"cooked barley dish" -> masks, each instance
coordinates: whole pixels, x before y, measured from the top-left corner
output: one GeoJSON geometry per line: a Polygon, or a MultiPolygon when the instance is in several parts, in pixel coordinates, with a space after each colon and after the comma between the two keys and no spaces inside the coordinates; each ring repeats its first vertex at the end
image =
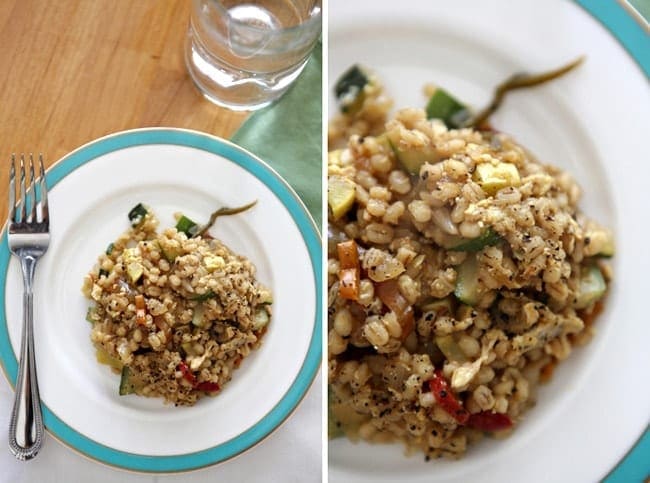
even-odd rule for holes
{"type": "Polygon", "coordinates": [[[592,335],[592,320],[600,310],[613,274],[606,260],[614,254],[612,234],[579,210],[580,188],[567,172],[539,161],[508,136],[483,125],[478,128],[458,127],[458,118],[467,118],[463,105],[439,88],[427,87],[431,99],[426,109],[402,109],[387,121],[391,103],[376,78],[352,69],[336,90],[344,112],[331,121],[329,136],[328,188],[329,222],[328,265],[329,311],[328,356],[330,437],[341,435],[374,442],[403,441],[409,451],[423,451],[426,459],[443,456],[460,457],[471,443],[488,434],[500,437],[510,433],[534,403],[537,386],[549,379],[557,363],[567,358],[574,347],[587,342],[592,335]]]}
{"type": "MultiPolygon", "coordinates": [[[[231,378],[243,359],[259,346],[270,320],[272,299],[270,291],[255,279],[255,266],[246,258],[236,254],[185,216],[178,216],[177,226],[157,233],[158,221],[150,209],[139,203],[129,214],[132,226],[108,247],[99,257],[98,263],[84,279],[82,292],[95,303],[89,309],[87,319],[92,325],[91,340],[95,347],[98,361],[110,365],[116,373],[120,373],[119,395],[134,393],[142,396],[161,397],[167,402],[177,405],[193,405],[201,396],[217,394],[231,378]]],[[[222,210],[218,214],[233,214],[238,210],[222,210]]]]}

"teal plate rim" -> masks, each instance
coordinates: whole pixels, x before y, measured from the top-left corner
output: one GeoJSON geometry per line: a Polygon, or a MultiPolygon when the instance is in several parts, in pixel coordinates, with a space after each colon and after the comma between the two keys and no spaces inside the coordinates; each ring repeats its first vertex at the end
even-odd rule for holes
{"type": "MultiPolygon", "coordinates": [[[[650,78],[650,40],[648,34],[618,0],[573,0],[613,35],[638,65],[647,78],[650,78]]],[[[618,464],[603,477],[603,483],[625,483],[635,481],[643,481],[650,476],[650,430],[647,424],[646,428],[641,430],[641,434],[618,464]]]]}
{"type": "MultiPolygon", "coordinates": [[[[216,154],[240,166],[267,186],[282,203],[289,213],[300,232],[310,257],[316,290],[315,316],[314,325],[308,350],[299,372],[290,388],[266,416],[237,436],[219,445],[199,451],[180,455],[162,456],[144,455],[121,451],[98,443],[74,430],[52,412],[46,405],[42,404],[44,422],[51,435],[82,455],[117,468],[148,473],[173,473],[193,470],[220,463],[238,455],[262,441],[284,422],[297,407],[311,386],[321,364],[322,346],[322,315],[321,254],[322,246],[319,233],[310,215],[301,200],[289,185],[269,166],[259,158],[229,141],[202,132],[173,128],[145,128],[115,133],[91,142],[69,153],[52,166],[46,173],[47,187],[51,189],[66,176],[78,168],[105,154],[130,147],[146,145],[176,145],[190,147],[216,154]]],[[[5,310],[6,277],[10,255],[8,248],[5,224],[0,243],[0,343],[0,362],[10,383],[14,388],[17,372],[17,361],[9,339],[5,310]]]]}

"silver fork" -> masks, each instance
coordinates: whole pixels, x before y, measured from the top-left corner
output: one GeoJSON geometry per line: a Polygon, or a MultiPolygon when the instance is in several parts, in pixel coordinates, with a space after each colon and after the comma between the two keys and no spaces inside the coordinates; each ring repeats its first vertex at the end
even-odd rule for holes
{"type": "Polygon", "coordinates": [[[8,231],[9,250],[20,259],[24,285],[23,304],[23,322],[18,376],[16,383],[14,404],[9,427],[9,447],[18,460],[29,460],[36,456],[42,445],[44,432],[34,353],[33,318],[33,282],[36,264],[39,259],[47,250],[49,243],[49,217],[47,197],[47,189],[43,165],[42,155],[39,155],[40,172],[37,181],[34,175],[34,162],[32,154],[29,154],[29,185],[26,190],[26,164],[24,155],[20,155],[20,171],[19,186],[16,185],[15,155],[12,155],[10,171],[8,231]]]}

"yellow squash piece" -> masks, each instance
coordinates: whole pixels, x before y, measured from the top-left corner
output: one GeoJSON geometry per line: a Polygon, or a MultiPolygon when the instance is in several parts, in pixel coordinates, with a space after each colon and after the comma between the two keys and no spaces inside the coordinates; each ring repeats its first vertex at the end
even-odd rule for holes
{"type": "Polygon", "coordinates": [[[333,175],[328,178],[328,203],[331,209],[333,217],[336,220],[342,217],[353,205],[355,198],[355,183],[352,181],[344,177],[336,175],[333,175]]]}
{"type": "Polygon", "coordinates": [[[493,195],[500,190],[507,187],[515,186],[519,186],[521,182],[518,170],[514,164],[504,162],[495,164],[489,163],[483,163],[478,165],[474,173],[473,178],[488,195],[493,195]]]}

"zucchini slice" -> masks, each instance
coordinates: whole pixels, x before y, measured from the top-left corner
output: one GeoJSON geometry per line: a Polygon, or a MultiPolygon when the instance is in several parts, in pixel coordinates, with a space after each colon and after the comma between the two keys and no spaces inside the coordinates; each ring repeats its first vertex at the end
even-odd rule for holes
{"type": "Polygon", "coordinates": [[[190,238],[195,235],[198,231],[199,227],[194,221],[183,215],[182,215],[177,222],[175,228],[178,230],[176,231],[185,233],[188,238],[190,238]]]}
{"type": "Polygon", "coordinates": [[[463,303],[473,306],[479,301],[478,274],[479,264],[476,256],[468,256],[468,257],[458,268],[458,273],[454,295],[463,303]]]}
{"type": "Polygon", "coordinates": [[[347,114],[352,114],[360,110],[365,99],[364,87],[370,82],[369,77],[360,66],[355,64],[342,74],[342,75],[336,82],[334,90],[341,112],[347,114]]]}
{"type": "Polygon", "coordinates": [[[145,217],[148,212],[147,208],[141,203],[139,203],[129,211],[128,216],[132,227],[137,227],[143,222],[145,217]]]}
{"type": "Polygon", "coordinates": [[[490,227],[482,233],[482,234],[475,238],[467,240],[449,249],[454,251],[477,252],[486,247],[498,244],[501,240],[500,235],[490,227]]]}
{"type": "Polygon", "coordinates": [[[132,375],[131,369],[127,365],[122,368],[120,383],[119,388],[119,395],[124,395],[131,394],[135,392],[135,388],[133,382],[131,381],[132,375]]]}
{"type": "Polygon", "coordinates": [[[413,175],[418,175],[421,167],[426,162],[434,164],[440,161],[440,156],[436,148],[430,143],[415,147],[404,147],[400,141],[400,134],[399,130],[386,131],[386,137],[397,159],[408,172],[413,175]]]}
{"type": "Polygon", "coordinates": [[[601,271],[596,265],[592,265],[583,269],[580,281],[578,294],[576,299],[575,308],[579,309],[583,309],[588,307],[601,298],[604,294],[607,288],[607,286],[601,271]]]}
{"type": "Polygon", "coordinates": [[[465,122],[471,117],[470,112],[466,106],[461,103],[443,89],[437,88],[430,98],[426,107],[427,119],[439,119],[443,121],[448,128],[457,128],[462,127],[465,122]]]}

